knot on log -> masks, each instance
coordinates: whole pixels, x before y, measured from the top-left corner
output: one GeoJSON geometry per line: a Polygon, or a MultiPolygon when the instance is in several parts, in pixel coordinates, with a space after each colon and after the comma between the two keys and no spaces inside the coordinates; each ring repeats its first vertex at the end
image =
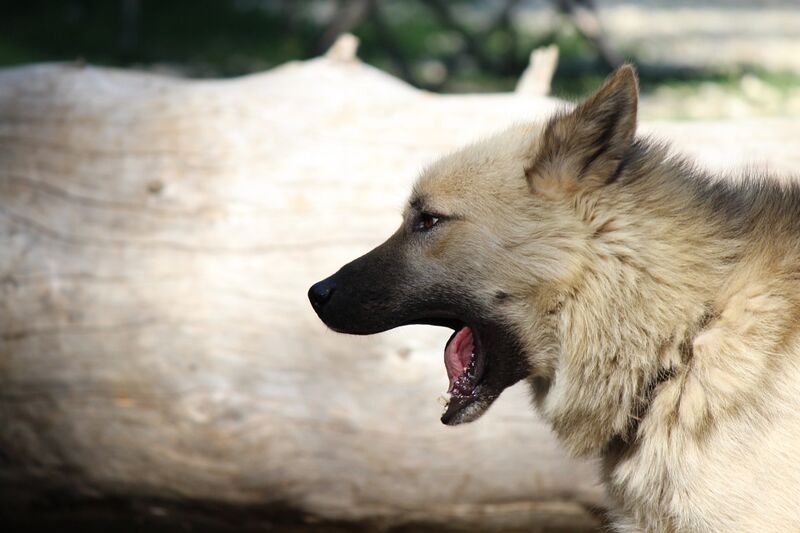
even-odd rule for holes
{"type": "Polygon", "coordinates": [[[520,78],[515,90],[517,94],[533,96],[545,96],[550,93],[551,83],[557,66],[559,51],[557,45],[551,45],[546,47],[542,47],[534,50],[531,54],[528,66],[520,78]]]}
{"type": "Polygon", "coordinates": [[[325,57],[333,61],[346,62],[350,62],[357,61],[357,51],[359,44],[359,39],[355,36],[349,33],[341,34],[325,54],[325,57]]]}

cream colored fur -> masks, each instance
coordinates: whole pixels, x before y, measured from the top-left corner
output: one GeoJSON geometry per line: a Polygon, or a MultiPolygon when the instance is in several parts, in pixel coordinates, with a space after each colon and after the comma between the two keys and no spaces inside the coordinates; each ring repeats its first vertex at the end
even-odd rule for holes
{"type": "Polygon", "coordinates": [[[637,86],[633,70],[625,66],[586,102],[544,124],[519,125],[440,160],[425,171],[415,187],[415,196],[425,198],[427,209],[455,217],[428,253],[453,267],[485,305],[496,307],[523,340],[531,369],[530,382],[538,409],[572,454],[599,458],[618,531],[800,532],[800,195],[793,189],[754,180],[733,186],[699,172],[658,144],[635,139],[637,86]],[[510,295],[500,303],[492,297],[499,291],[510,295]]]}

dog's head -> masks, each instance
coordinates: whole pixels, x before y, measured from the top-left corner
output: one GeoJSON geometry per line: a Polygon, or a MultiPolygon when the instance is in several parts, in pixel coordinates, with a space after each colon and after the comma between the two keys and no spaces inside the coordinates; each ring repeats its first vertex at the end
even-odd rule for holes
{"type": "Polygon", "coordinates": [[[558,310],[572,280],[588,259],[584,251],[588,229],[579,213],[581,192],[612,182],[623,168],[625,155],[633,142],[636,121],[637,85],[634,70],[626,65],[613,74],[598,92],[569,112],[561,113],[545,123],[518,126],[443,158],[427,169],[416,183],[399,229],[384,243],[311,287],[308,295],[318,316],[334,331],[369,335],[407,324],[427,324],[451,327],[454,331],[443,352],[450,385],[451,401],[441,420],[449,425],[470,421],[480,417],[505,388],[524,378],[541,376],[545,385],[558,356],[558,310]]]}

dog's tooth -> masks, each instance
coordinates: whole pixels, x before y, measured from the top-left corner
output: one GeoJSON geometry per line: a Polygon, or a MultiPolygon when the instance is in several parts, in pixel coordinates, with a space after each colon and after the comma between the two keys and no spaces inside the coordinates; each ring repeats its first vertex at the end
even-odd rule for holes
{"type": "Polygon", "coordinates": [[[438,400],[439,404],[445,409],[449,406],[451,395],[449,392],[445,392],[440,395],[439,394],[438,400]]]}
{"type": "Polygon", "coordinates": [[[471,356],[470,361],[466,369],[465,374],[469,379],[474,379],[477,364],[475,358],[474,352],[471,356]]]}

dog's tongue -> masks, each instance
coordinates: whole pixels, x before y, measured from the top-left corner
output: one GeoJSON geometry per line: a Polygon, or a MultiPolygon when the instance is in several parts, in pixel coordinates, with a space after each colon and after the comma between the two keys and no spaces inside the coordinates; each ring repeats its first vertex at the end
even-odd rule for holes
{"type": "Polygon", "coordinates": [[[444,360],[449,380],[449,387],[448,391],[452,392],[454,383],[459,376],[464,373],[471,360],[474,350],[474,345],[473,334],[470,328],[465,326],[451,337],[446,346],[444,352],[444,360]]]}

